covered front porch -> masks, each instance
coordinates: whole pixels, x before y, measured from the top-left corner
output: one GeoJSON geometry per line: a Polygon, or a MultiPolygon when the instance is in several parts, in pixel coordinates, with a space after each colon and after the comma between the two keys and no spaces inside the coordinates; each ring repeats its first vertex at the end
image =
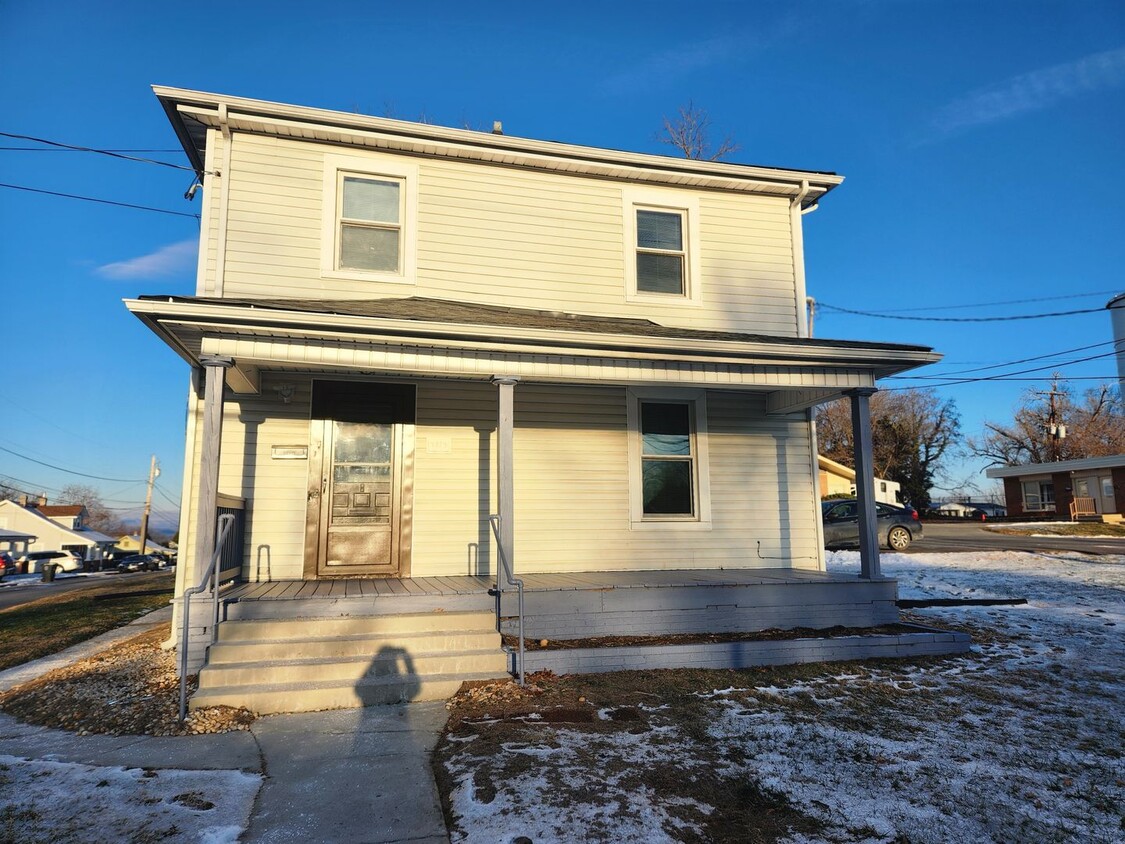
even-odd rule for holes
{"type": "MultiPolygon", "coordinates": [[[[216,621],[176,618],[195,631],[188,668],[241,654],[275,655],[249,661],[275,679],[333,658],[324,640],[338,635],[367,650],[347,655],[329,672],[348,674],[384,646],[413,659],[418,642],[395,639],[378,618],[431,629],[440,613],[456,624],[442,634],[472,642],[473,659],[499,651],[499,641],[483,645],[484,631],[516,632],[521,587],[526,636],[553,639],[880,625],[895,620],[895,584],[880,576],[871,486],[869,398],[877,378],[936,358],[927,348],[666,329],[644,320],[608,319],[410,299],[357,302],[238,301],[164,298],[129,302],[130,307],[192,365],[196,380],[190,407],[179,596],[197,583],[210,590],[221,492],[243,501],[244,530],[216,621]],[[824,572],[812,413],[817,404],[843,397],[852,401],[861,520],[862,576],[843,577],[824,572]],[[298,633],[269,623],[310,619],[298,633]]],[[[441,674],[449,648],[431,643],[423,653],[441,674]]]]}

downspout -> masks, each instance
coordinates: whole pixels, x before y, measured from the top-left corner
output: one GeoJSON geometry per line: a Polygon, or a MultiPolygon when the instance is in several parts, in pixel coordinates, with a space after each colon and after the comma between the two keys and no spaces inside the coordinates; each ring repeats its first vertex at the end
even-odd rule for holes
{"type": "Polygon", "coordinates": [[[228,120],[228,112],[226,103],[220,103],[218,107],[218,117],[223,144],[221,169],[217,174],[220,180],[221,194],[219,201],[219,215],[216,245],[216,257],[213,296],[223,297],[229,198],[229,178],[231,159],[232,135],[228,120]]]}
{"type": "MultiPolygon", "coordinates": [[[[797,337],[806,338],[810,336],[806,310],[806,285],[803,252],[803,241],[801,217],[805,212],[802,206],[811,189],[808,180],[801,180],[799,192],[790,200],[790,217],[792,240],[792,253],[795,289],[795,303],[797,315],[797,337]]],[[[817,208],[815,202],[809,210],[817,208]]]]}

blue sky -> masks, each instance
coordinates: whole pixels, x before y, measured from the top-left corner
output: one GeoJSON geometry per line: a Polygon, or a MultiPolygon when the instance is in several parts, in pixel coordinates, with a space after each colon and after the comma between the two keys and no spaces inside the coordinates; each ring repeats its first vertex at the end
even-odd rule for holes
{"type": "MultiPolygon", "coordinates": [[[[176,140],[148,85],[163,84],[335,109],[486,127],[499,118],[507,134],[647,152],[666,151],[654,140],[662,118],[690,99],[709,110],[718,135],[731,134],[742,147],[731,161],[840,172],[848,180],[804,220],[809,293],[824,304],[891,315],[884,320],[823,309],[816,319],[817,336],[930,344],[947,356],[933,375],[1110,342],[1108,313],[994,323],[911,322],[905,316],[980,317],[1100,308],[1125,282],[1125,7],[1119,2],[947,2],[621,3],[259,3],[43,2],[0,0],[0,131],[97,148],[171,150],[176,140]]],[[[180,494],[187,367],[122,307],[120,299],[144,293],[193,293],[196,220],[0,188],[0,278],[3,284],[5,359],[0,386],[0,477],[49,496],[67,483],[89,482],[125,514],[142,500],[150,453],[162,461],[156,508],[169,514],[180,494]]],[[[199,208],[183,199],[191,174],[84,153],[2,149],[0,182],[194,214],[199,208]]],[[[979,433],[984,419],[1007,420],[1023,389],[1045,386],[1048,369],[1040,382],[994,381],[939,388],[958,403],[967,434],[979,433]]],[[[1057,367],[1075,380],[1114,376],[1112,358],[1057,367]]],[[[151,153],[152,157],[183,164],[183,154],[151,153]]],[[[980,465],[968,460],[956,474],[974,474],[980,465]]],[[[38,146],[0,137],[2,147],[38,146]]],[[[1110,351],[1100,347],[1058,361],[1110,351]]]]}

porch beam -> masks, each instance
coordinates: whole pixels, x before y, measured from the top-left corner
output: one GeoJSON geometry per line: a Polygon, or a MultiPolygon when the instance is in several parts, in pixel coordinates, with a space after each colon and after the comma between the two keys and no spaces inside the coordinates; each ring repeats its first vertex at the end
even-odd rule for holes
{"type": "MultiPolygon", "coordinates": [[[[497,465],[498,506],[500,518],[500,543],[513,575],[515,571],[514,554],[514,389],[519,380],[517,376],[493,376],[491,380],[498,388],[498,424],[497,465]]],[[[503,583],[502,573],[497,569],[497,584],[503,583]]]]}
{"type": "Polygon", "coordinates": [[[223,395],[227,370],[235,364],[231,358],[222,356],[202,356],[200,360],[205,376],[202,438],[196,530],[195,569],[184,583],[196,583],[209,562],[216,537],[216,521],[223,410],[223,395]]]}
{"type": "Polygon", "coordinates": [[[870,398],[877,390],[872,387],[848,391],[851,405],[856,491],[858,503],[858,520],[861,566],[860,577],[868,579],[881,577],[876,505],[874,499],[874,480],[870,407],[870,398]]]}
{"type": "Polygon", "coordinates": [[[809,388],[805,389],[795,389],[773,390],[766,395],[766,414],[771,415],[781,415],[803,411],[825,403],[839,399],[845,395],[845,390],[833,388],[809,388]]]}

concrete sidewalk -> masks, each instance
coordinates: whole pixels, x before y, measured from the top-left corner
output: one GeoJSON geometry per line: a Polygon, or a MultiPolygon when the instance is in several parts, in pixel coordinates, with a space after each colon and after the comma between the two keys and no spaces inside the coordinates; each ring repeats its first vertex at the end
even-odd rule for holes
{"type": "MultiPolygon", "coordinates": [[[[340,843],[449,842],[429,759],[448,716],[443,701],[275,716],[257,720],[248,731],[214,735],[175,737],[121,736],[80,736],[64,731],[28,725],[0,712],[0,753],[22,758],[132,768],[191,770],[239,770],[262,775],[262,784],[251,811],[249,825],[239,840],[247,842],[309,842],[340,843]]],[[[35,663],[0,672],[0,689],[6,689],[81,658],[166,620],[154,618],[163,609],[125,627],[35,663]]]]}

